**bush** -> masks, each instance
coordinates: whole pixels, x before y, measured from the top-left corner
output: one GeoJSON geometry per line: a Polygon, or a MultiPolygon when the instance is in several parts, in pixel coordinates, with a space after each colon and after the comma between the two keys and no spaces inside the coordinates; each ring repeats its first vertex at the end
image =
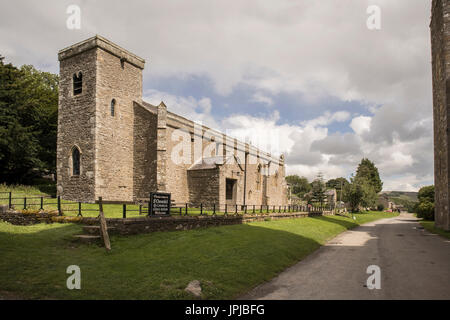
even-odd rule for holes
{"type": "Polygon", "coordinates": [[[383,211],[384,209],[384,205],[382,204],[378,204],[377,207],[377,211],[383,211]]]}
{"type": "Polygon", "coordinates": [[[434,220],[434,204],[428,201],[422,201],[424,202],[420,202],[417,206],[417,217],[422,218],[425,220],[434,220]]]}

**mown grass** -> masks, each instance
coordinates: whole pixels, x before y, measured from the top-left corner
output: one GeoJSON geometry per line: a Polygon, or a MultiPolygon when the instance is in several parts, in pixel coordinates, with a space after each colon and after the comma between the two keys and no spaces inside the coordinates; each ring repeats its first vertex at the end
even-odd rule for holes
{"type": "Polygon", "coordinates": [[[80,244],[72,241],[72,236],[81,232],[81,226],[74,224],[44,224],[22,227],[0,222],[0,289],[24,298],[34,299],[192,299],[184,290],[189,281],[198,280],[202,283],[203,299],[228,299],[235,298],[260,283],[268,280],[314,251],[327,241],[342,232],[359,224],[396,215],[391,213],[373,212],[355,215],[356,221],[346,217],[334,216],[280,220],[175,232],[159,232],[126,237],[111,236],[112,251],[108,253],[101,246],[80,244]],[[67,290],[66,285],[68,265],[78,265],[81,269],[81,290],[67,290]]]}
{"type": "Polygon", "coordinates": [[[435,227],[435,222],[433,221],[429,221],[423,220],[419,222],[426,230],[430,232],[447,238],[450,239],[450,231],[446,231],[442,229],[438,228],[435,227]]]}

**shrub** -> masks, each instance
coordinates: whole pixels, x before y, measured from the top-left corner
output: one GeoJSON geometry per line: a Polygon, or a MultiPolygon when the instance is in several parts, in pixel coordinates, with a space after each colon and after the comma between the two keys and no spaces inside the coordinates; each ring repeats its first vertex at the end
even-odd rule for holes
{"type": "Polygon", "coordinates": [[[417,206],[417,217],[422,218],[425,220],[434,220],[434,204],[428,201],[422,201],[424,202],[420,202],[417,206]]]}
{"type": "Polygon", "coordinates": [[[384,205],[382,204],[378,204],[377,207],[377,211],[383,211],[384,209],[384,205]]]}

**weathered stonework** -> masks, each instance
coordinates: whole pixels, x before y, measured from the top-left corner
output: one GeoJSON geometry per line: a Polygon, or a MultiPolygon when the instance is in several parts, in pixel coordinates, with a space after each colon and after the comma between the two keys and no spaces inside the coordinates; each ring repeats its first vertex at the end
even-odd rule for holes
{"type": "Polygon", "coordinates": [[[7,211],[0,213],[0,219],[11,224],[16,225],[31,225],[43,223],[52,223],[52,218],[57,216],[57,212],[47,212],[45,211],[28,213],[24,213],[20,211],[11,210],[7,210],[7,211]]]}
{"type": "Polygon", "coordinates": [[[450,179],[449,175],[450,153],[449,137],[450,93],[450,1],[446,0],[432,0],[432,17],[430,26],[431,32],[433,88],[433,109],[434,131],[434,165],[435,187],[435,222],[436,226],[445,230],[450,230],[450,179]]]}
{"type": "Polygon", "coordinates": [[[59,51],[60,69],[60,83],[57,168],[58,180],[58,193],[63,199],[92,202],[101,197],[105,201],[130,202],[149,197],[151,191],[169,192],[177,203],[235,205],[282,205],[287,203],[287,186],[285,182],[284,159],[274,157],[250,145],[231,138],[218,131],[203,126],[169,111],[163,102],[155,106],[142,101],[142,72],[145,61],[99,35],[59,51]],[[73,175],[71,151],[77,147],[81,154],[80,175],[73,175]],[[79,73],[83,74],[82,93],[74,96],[72,76],[79,73]],[[215,167],[205,169],[194,165],[199,161],[217,161],[216,157],[222,157],[215,167]],[[226,179],[236,181],[232,199],[226,199],[226,179]],[[182,162],[176,159],[182,153],[187,160],[182,162]],[[115,102],[113,115],[111,108],[113,98],[115,102]],[[186,148],[180,148],[180,140],[186,148]]]}

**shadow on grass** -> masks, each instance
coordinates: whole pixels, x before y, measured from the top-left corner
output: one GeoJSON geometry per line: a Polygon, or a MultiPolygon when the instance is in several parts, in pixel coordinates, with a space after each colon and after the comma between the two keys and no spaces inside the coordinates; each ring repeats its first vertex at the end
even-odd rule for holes
{"type": "Polygon", "coordinates": [[[359,226],[360,225],[352,221],[352,218],[349,218],[341,216],[344,219],[336,219],[325,216],[317,216],[311,218],[315,219],[330,222],[330,223],[334,223],[344,227],[344,228],[349,229],[359,226]]]}
{"type": "Polygon", "coordinates": [[[263,227],[245,224],[184,231],[160,232],[125,237],[119,236],[111,236],[112,251],[108,253],[98,245],[83,245],[72,241],[72,235],[80,233],[81,226],[72,224],[62,225],[39,225],[27,227],[17,227],[0,222],[0,285],[3,289],[31,299],[55,298],[60,299],[192,299],[184,290],[189,281],[198,280],[202,283],[204,299],[229,299],[239,295],[260,283],[270,279],[321,246],[317,241],[291,232],[271,229],[270,223],[263,227]],[[67,290],[66,285],[67,275],[66,268],[70,265],[80,265],[82,276],[82,290],[67,290]]]}

